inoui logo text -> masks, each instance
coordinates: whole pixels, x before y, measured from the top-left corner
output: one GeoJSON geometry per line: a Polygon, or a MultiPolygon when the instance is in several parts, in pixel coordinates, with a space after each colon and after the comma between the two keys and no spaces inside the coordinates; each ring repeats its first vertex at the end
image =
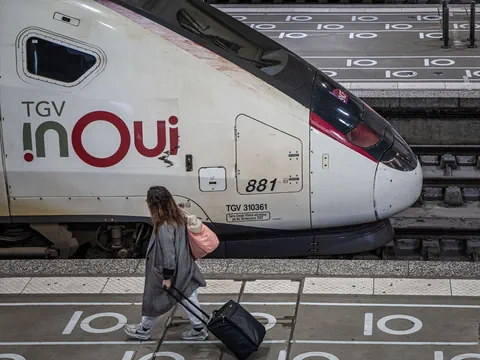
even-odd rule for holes
{"type": "MultiPolygon", "coordinates": [[[[85,163],[94,167],[105,168],[113,166],[121,162],[129,154],[132,138],[128,126],[121,118],[111,112],[99,110],[87,113],[78,120],[74,125],[70,135],[61,123],[51,120],[35,125],[29,122],[23,123],[23,138],[24,158],[25,162],[32,162],[35,158],[46,158],[45,134],[50,130],[57,133],[59,141],[59,156],[65,158],[69,158],[69,140],[74,152],[85,163]],[[105,121],[113,125],[120,136],[120,145],[113,155],[103,158],[97,157],[89,153],[82,142],[82,136],[87,126],[98,121],[105,121]],[[33,144],[33,139],[35,144],[35,151],[33,144]]],[[[178,118],[172,115],[167,120],[160,120],[156,121],[157,129],[157,144],[152,148],[148,148],[144,145],[143,130],[143,121],[133,121],[133,135],[135,150],[139,155],[149,158],[157,157],[165,151],[167,146],[167,132],[170,155],[176,155],[178,147],[178,118]]],[[[44,118],[50,118],[56,115],[61,118],[66,104],[64,100],[60,105],[53,102],[41,101],[37,103],[29,101],[24,101],[28,118],[34,115],[44,118]]],[[[110,136],[105,133],[105,137],[110,136]]]]}

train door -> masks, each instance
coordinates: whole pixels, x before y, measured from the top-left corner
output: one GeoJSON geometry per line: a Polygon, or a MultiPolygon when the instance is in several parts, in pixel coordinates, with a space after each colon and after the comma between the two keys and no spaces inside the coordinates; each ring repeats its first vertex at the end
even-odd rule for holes
{"type": "Polygon", "coordinates": [[[308,184],[308,176],[304,162],[305,153],[309,153],[303,147],[309,143],[304,144],[300,138],[244,114],[237,116],[236,123],[236,180],[237,192],[243,196],[246,207],[242,209],[243,217],[250,220],[255,226],[287,229],[306,228],[310,227],[310,218],[308,184]]]}
{"type": "MultiPolygon", "coordinates": [[[[4,134],[2,125],[2,121],[0,121],[0,222],[8,222],[10,218],[7,185],[7,180],[5,168],[4,155],[4,148],[3,144],[4,134]]],[[[2,103],[2,99],[0,95],[0,119],[2,119],[1,108],[2,103]]]]}

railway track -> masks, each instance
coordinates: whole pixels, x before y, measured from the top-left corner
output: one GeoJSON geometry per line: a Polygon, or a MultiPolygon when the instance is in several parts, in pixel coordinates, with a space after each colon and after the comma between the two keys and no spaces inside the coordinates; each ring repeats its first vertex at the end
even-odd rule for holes
{"type": "Polygon", "coordinates": [[[457,186],[461,188],[473,188],[480,187],[480,146],[419,146],[413,145],[412,149],[419,157],[422,167],[424,175],[424,188],[445,188],[451,186],[457,186]]]}
{"type": "Polygon", "coordinates": [[[427,155],[434,156],[439,155],[452,154],[456,156],[480,156],[480,145],[411,145],[412,150],[419,156],[423,156],[427,155]]]}

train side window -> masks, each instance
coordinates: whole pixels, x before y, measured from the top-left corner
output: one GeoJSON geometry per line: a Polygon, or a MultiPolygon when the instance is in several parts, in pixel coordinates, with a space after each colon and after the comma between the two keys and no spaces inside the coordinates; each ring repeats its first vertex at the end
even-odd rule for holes
{"type": "Polygon", "coordinates": [[[63,45],[50,41],[36,37],[30,37],[26,43],[26,69],[30,74],[60,82],[71,84],[79,79],[93,67],[94,67],[97,61],[96,57],[85,52],[63,45]]]}

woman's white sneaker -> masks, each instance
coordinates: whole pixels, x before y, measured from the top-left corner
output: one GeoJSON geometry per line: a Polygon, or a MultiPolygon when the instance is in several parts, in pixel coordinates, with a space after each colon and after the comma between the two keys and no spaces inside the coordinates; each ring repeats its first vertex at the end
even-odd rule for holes
{"type": "Polygon", "coordinates": [[[127,324],[124,328],[125,333],[129,336],[129,337],[134,338],[141,340],[149,340],[152,332],[151,329],[145,330],[143,328],[140,324],[131,325],[127,324]]]}
{"type": "Polygon", "coordinates": [[[204,328],[200,331],[193,329],[183,333],[182,336],[183,340],[192,341],[202,341],[207,339],[208,337],[208,331],[204,328]]]}

